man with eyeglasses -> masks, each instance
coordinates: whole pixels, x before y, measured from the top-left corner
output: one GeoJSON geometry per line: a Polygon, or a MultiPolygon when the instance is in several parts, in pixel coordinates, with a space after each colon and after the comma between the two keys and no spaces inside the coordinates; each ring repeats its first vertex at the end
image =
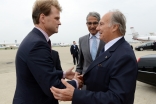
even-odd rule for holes
{"type": "MultiPolygon", "coordinates": [[[[89,34],[86,35],[79,38],[79,59],[78,64],[76,68],[76,72],[77,72],[83,75],[84,74],[91,63],[93,61],[94,61],[97,56],[99,56],[100,51],[101,51],[104,46],[104,42],[99,39],[100,36],[99,35],[98,31],[96,29],[99,23],[100,19],[100,14],[96,12],[89,12],[89,13],[86,18],[86,24],[88,28],[89,34]]],[[[81,89],[86,89],[85,86],[81,89]]]]}

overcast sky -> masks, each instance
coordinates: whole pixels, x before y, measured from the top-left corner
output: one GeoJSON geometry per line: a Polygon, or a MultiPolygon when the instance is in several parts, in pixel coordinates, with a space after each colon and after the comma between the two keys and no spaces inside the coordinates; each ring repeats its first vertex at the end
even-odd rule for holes
{"type": "MultiPolygon", "coordinates": [[[[61,6],[62,6],[63,10],[61,13],[61,21],[62,25],[59,27],[59,31],[57,34],[53,34],[50,38],[52,42],[53,43],[57,43],[62,42],[71,43],[74,39],[77,43],[79,38],[80,37],[89,33],[86,24],[86,17],[89,12],[94,11],[99,12],[101,16],[101,17],[110,10],[117,9],[124,13],[127,19],[127,24],[126,35],[125,37],[127,41],[131,41],[132,36],[127,34],[131,34],[131,32],[130,27],[134,27],[137,32],[142,35],[145,35],[151,32],[156,32],[156,0],[59,0],[61,6]]],[[[31,16],[32,12],[32,7],[35,0],[0,0],[0,24],[1,22],[0,29],[0,43],[9,43],[13,43],[16,39],[19,44],[23,39],[32,29],[34,27],[31,16]]]]}

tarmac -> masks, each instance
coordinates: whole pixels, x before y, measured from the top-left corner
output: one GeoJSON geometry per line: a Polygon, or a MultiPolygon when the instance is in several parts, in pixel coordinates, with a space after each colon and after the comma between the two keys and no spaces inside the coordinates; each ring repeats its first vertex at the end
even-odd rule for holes
{"type": "MultiPolygon", "coordinates": [[[[9,49],[11,50],[0,50],[0,84],[1,82],[0,89],[0,104],[12,104],[12,100],[13,98],[16,85],[16,80],[15,63],[15,58],[17,50],[18,49],[12,49],[14,50],[9,49]]],[[[141,82],[137,81],[137,84],[135,93],[135,97],[134,104],[156,104],[156,86],[149,85],[141,82]]],[[[61,64],[64,71],[65,71],[70,68],[74,66],[75,67],[73,64],[72,57],[70,53],[70,48],[68,47],[53,47],[53,49],[58,51],[60,56],[61,64]]],[[[136,51],[133,49],[135,53],[137,59],[142,56],[149,54],[156,54],[156,51],[149,50],[143,51],[136,51]]],[[[68,102],[61,101],[58,103],[63,104],[71,104],[71,102],[67,101],[68,102]]],[[[133,48],[141,43],[134,44],[133,42],[133,48]]]]}

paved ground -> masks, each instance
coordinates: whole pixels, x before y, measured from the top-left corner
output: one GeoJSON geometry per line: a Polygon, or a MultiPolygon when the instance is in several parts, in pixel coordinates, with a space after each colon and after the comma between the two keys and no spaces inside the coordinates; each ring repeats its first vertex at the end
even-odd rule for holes
{"type": "MultiPolygon", "coordinates": [[[[12,99],[14,94],[16,83],[15,66],[15,55],[17,51],[18,50],[0,50],[0,84],[1,82],[0,89],[0,104],[10,104],[12,103],[12,99]]],[[[154,86],[149,85],[141,82],[137,82],[135,97],[135,99],[134,104],[156,104],[156,87],[154,86]]],[[[58,51],[59,51],[61,62],[64,71],[71,67],[74,66],[72,62],[72,58],[69,52],[69,47],[56,47],[52,48],[58,51]]],[[[151,51],[135,51],[136,57],[138,58],[141,56],[148,54],[156,54],[156,51],[149,50],[151,51]]],[[[60,104],[69,104],[72,102],[62,102],[61,100],[60,104]]],[[[139,44],[133,44],[133,48],[134,47],[139,44]]]]}

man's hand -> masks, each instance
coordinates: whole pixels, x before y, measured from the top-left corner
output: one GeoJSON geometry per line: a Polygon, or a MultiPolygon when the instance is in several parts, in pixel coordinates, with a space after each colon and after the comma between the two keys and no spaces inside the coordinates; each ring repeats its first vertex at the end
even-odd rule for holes
{"type": "Polygon", "coordinates": [[[79,84],[78,88],[82,88],[83,86],[83,75],[81,75],[77,72],[76,71],[74,78],[75,79],[78,81],[78,86],[79,84]]]}
{"type": "Polygon", "coordinates": [[[60,89],[53,87],[50,88],[50,89],[53,94],[56,100],[57,99],[63,101],[71,101],[73,96],[74,90],[75,88],[67,82],[65,80],[61,79],[62,83],[66,86],[66,89],[60,89]]]}
{"type": "Polygon", "coordinates": [[[72,80],[74,78],[75,74],[75,72],[71,71],[75,68],[73,66],[72,68],[66,71],[65,74],[65,78],[70,79],[68,80],[72,80]]]}

